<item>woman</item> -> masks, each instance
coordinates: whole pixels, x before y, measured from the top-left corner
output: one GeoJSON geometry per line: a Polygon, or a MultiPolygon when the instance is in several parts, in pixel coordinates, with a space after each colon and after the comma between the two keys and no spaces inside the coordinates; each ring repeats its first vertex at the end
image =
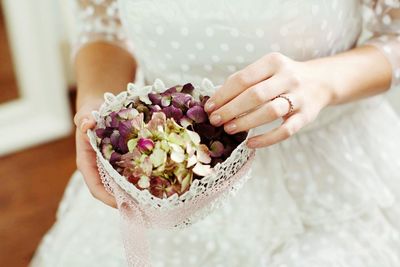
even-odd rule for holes
{"type": "Polygon", "coordinates": [[[205,76],[222,86],[206,105],[213,125],[223,125],[229,134],[257,127],[258,135],[248,140],[248,145],[258,149],[251,179],[227,205],[196,224],[184,230],[151,232],[153,266],[319,266],[372,267],[400,266],[400,120],[382,97],[359,100],[383,92],[400,83],[400,2],[396,0],[363,1],[359,0],[273,0],[235,1],[213,0],[194,1],[190,0],[77,0],[80,23],[80,34],[75,61],[78,85],[78,112],[75,118],[77,126],[77,161],[80,172],[76,173],[68,186],[60,207],[56,224],[45,237],[31,266],[126,266],[120,237],[117,211],[92,199],[84,185],[82,175],[93,197],[115,208],[115,200],[105,192],[98,176],[93,152],[84,133],[95,125],[89,111],[99,106],[105,91],[117,93],[133,80],[138,62],[148,83],[160,77],[168,86],[188,82],[198,83],[205,76]],[[365,44],[360,39],[364,19],[373,36],[365,44]],[[271,128],[282,117],[284,123],[271,128]]]}

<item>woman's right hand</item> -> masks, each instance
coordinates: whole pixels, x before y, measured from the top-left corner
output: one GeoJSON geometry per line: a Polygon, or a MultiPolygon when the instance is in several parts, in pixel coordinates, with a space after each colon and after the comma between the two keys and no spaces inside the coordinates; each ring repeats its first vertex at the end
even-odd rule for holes
{"type": "Polygon", "coordinates": [[[99,175],[96,160],[96,156],[95,152],[91,146],[87,134],[87,130],[95,128],[96,123],[91,113],[94,110],[98,109],[103,101],[100,97],[86,102],[80,107],[74,118],[74,120],[76,127],[76,163],[78,169],[82,174],[91,194],[97,199],[114,208],[118,208],[114,197],[106,191],[99,175]]]}

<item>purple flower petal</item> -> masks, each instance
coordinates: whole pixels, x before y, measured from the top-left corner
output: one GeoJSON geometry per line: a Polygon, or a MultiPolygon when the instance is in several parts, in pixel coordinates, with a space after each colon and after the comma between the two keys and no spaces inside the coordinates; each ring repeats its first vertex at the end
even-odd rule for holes
{"type": "Polygon", "coordinates": [[[160,106],[158,105],[152,105],[154,106],[150,106],[150,111],[153,112],[158,112],[162,110],[160,106]]]}
{"type": "Polygon", "coordinates": [[[107,127],[118,128],[119,124],[119,122],[117,112],[113,112],[111,113],[107,116],[105,120],[105,124],[107,127]]]}
{"type": "Polygon", "coordinates": [[[178,123],[183,116],[183,115],[182,111],[180,109],[173,106],[168,106],[170,107],[167,107],[162,110],[164,114],[165,114],[167,118],[173,118],[178,123]]]}
{"type": "Polygon", "coordinates": [[[96,136],[102,139],[107,138],[105,137],[110,137],[111,133],[112,135],[113,129],[109,127],[105,127],[107,128],[99,128],[95,130],[96,136]]]}
{"type": "Polygon", "coordinates": [[[189,108],[191,108],[197,106],[201,106],[200,102],[196,101],[193,99],[192,100],[187,103],[189,104],[187,104],[189,108]]]}
{"type": "Polygon", "coordinates": [[[118,151],[119,151],[123,154],[128,153],[129,151],[129,149],[127,145],[127,140],[121,137],[120,137],[118,141],[119,141],[118,144],[118,151]]]}
{"type": "Polygon", "coordinates": [[[177,92],[177,88],[175,87],[176,86],[172,87],[168,89],[163,93],[161,94],[164,96],[168,96],[172,94],[177,92]]]}
{"type": "Polygon", "coordinates": [[[190,104],[193,99],[190,95],[182,93],[174,93],[172,96],[172,105],[178,108],[182,109],[189,108],[190,104]]]}
{"type": "Polygon", "coordinates": [[[201,123],[205,122],[208,118],[207,114],[201,106],[194,106],[187,111],[186,115],[195,122],[197,123],[201,123]]]}
{"type": "Polygon", "coordinates": [[[117,153],[118,152],[113,152],[111,155],[110,159],[109,160],[112,166],[115,166],[117,162],[121,160],[121,154],[117,153]]]}
{"type": "Polygon", "coordinates": [[[159,94],[154,93],[150,93],[148,96],[153,105],[161,105],[161,100],[162,96],[159,94]]]}
{"type": "Polygon", "coordinates": [[[121,121],[118,128],[119,133],[124,139],[128,139],[128,138],[134,130],[133,126],[131,121],[121,121]]]}
{"type": "Polygon", "coordinates": [[[188,83],[184,85],[181,91],[183,93],[192,95],[191,94],[193,93],[194,87],[191,83],[188,83]]]}
{"type": "Polygon", "coordinates": [[[111,134],[110,139],[111,143],[115,150],[116,149],[117,149],[119,145],[120,134],[117,130],[113,130],[115,131],[111,134]]]}

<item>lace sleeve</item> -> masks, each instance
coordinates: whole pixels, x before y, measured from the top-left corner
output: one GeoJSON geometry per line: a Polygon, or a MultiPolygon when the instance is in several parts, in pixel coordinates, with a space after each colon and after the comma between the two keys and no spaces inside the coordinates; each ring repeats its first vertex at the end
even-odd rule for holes
{"type": "Polygon", "coordinates": [[[364,44],[376,46],[387,58],[391,64],[393,72],[392,73],[392,87],[395,86],[400,85],[400,0],[364,0],[364,4],[365,10],[364,15],[366,23],[366,28],[374,35],[364,44]]]}
{"type": "Polygon", "coordinates": [[[103,41],[112,43],[122,47],[129,51],[131,50],[129,45],[119,16],[117,0],[72,0],[73,8],[76,15],[76,26],[77,34],[74,39],[73,44],[73,55],[84,45],[91,42],[99,41],[103,41]]]}

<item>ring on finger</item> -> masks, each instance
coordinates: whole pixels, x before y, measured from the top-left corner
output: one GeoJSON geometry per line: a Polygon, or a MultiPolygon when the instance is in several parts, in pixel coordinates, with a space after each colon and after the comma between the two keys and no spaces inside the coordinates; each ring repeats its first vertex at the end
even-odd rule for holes
{"type": "Polygon", "coordinates": [[[281,98],[284,99],[288,102],[289,105],[289,107],[288,111],[283,117],[290,115],[294,110],[294,107],[293,102],[290,98],[289,96],[282,94],[281,94],[277,96],[270,101],[277,99],[277,98],[281,98]]]}

